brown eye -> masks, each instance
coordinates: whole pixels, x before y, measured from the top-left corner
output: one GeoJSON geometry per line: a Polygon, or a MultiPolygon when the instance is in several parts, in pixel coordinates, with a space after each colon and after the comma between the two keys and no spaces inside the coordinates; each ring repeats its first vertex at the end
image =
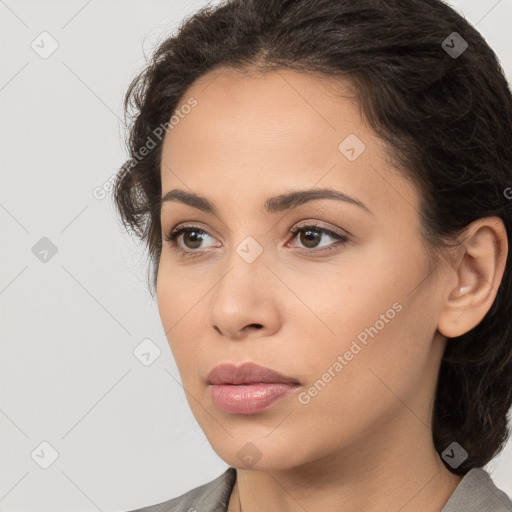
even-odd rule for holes
{"type": "Polygon", "coordinates": [[[317,231],[307,229],[309,230],[301,230],[299,236],[300,242],[308,248],[315,248],[323,236],[317,231]]]}
{"type": "Polygon", "coordinates": [[[204,232],[197,230],[187,229],[182,232],[184,237],[182,239],[186,247],[190,249],[198,249],[200,246],[203,239],[202,232],[204,235],[204,232]]]}
{"type": "Polygon", "coordinates": [[[201,249],[201,243],[207,239],[210,236],[207,232],[196,226],[188,226],[184,225],[173,229],[167,236],[164,236],[164,240],[171,243],[172,246],[178,251],[186,254],[189,253],[202,253],[197,249],[201,249]],[[182,245],[185,247],[180,247],[179,238],[182,238],[182,245]]]}
{"type": "Polygon", "coordinates": [[[306,225],[298,227],[290,231],[294,235],[294,239],[297,238],[304,248],[313,250],[317,248],[324,235],[326,235],[332,238],[339,243],[327,244],[329,249],[337,247],[335,246],[343,245],[348,241],[348,237],[342,234],[315,224],[311,225],[306,225]],[[298,239],[295,235],[299,234],[298,239]]]}

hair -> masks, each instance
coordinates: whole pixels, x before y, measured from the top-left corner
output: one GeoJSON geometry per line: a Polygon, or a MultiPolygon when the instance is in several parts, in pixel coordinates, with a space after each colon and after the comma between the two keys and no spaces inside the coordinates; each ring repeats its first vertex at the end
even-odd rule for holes
{"type": "MultiPolygon", "coordinates": [[[[113,189],[113,200],[126,228],[132,230],[145,243],[151,260],[152,286],[155,290],[162,245],[160,217],[162,137],[155,142],[151,136],[159,126],[167,126],[191,84],[198,78],[215,69],[272,71],[286,68],[305,73],[318,73],[353,86],[362,118],[384,142],[385,149],[401,174],[419,188],[422,237],[430,260],[437,262],[443,249],[463,244],[458,238],[472,221],[492,215],[503,220],[508,240],[512,240],[512,202],[506,192],[512,184],[512,96],[498,58],[479,32],[452,8],[439,0],[226,0],[214,6],[206,6],[184,20],[176,34],[160,43],[144,70],[132,79],[124,99],[125,118],[130,117],[128,148],[131,158],[119,169],[113,189]],[[457,56],[448,53],[442,43],[455,32],[467,42],[468,48],[457,56]],[[142,159],[138,153],[151,139],[154,147],[142,159]]],[[[455,441],[468,453],[467,459],[455,468],[442,459],[449,471],[462,476],[474,467],[483,467],[503,449],[510,435],[507,415],[512,403],[512,277],[509,250],[504,275],[491,308],[479,324],[465,334],[448,340],[439,371],[432,418],[433,441],[439,455],[455,441]]]]}

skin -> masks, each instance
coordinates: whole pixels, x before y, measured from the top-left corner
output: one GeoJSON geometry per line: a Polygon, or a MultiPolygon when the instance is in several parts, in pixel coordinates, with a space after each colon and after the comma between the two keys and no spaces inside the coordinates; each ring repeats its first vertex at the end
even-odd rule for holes
{"type": "Polygon", "coordinates": [[[462,479],[448,470],[434,448],[430,426],[434,393],[446,338],[465,333],[479,323],[493,303],[504,270],[507,248],[505,228],[497,217],[480,219],[467,228],[465,243],[450,252],[433,273],[420,235],[418,191],[390,162],[383,144],[362,119],[348,87],[341,90],[333,79],[284,70],[267,73],[240,73],[222,68],[201,77],[185,92],[183,104],[192,96],[198,103],[165,137],[162,156],[162,195],[176,187],[208,198],[218,208],[217,216],[178,202],[163,203],[161,216],[163,237],[181,223],[191,224],[206,231],[202,243],[186,234],[176,240],[181,249],[204,253],[194,258],[183,256],[164,240],[157,280],[158,308],[191,410],[215,452],[229,465],[238,468],[236,484],[229,504],[229,512],[237,511],[239,491],[243,512],[312,511],[340,512],[379,511],[440,511],[462,479]],[[252,361],[300,380],[300,389],[263,412],[251,415],[227,414],[214,406],[207,381],[208,372],[222,361],[236,364],[252,361]],[[263,209],[265,199],[293,190],[331,187],[363,202],[371,211],[334,199],[315,200],[285,211],[270,214],[263,209]],[[396,302],[403,307],[349,362],[306,405],[298,400],[348,350],[358,334],[376,323],[396,302]],[[288,230],[311,222],[351,235],[344,246],[320,230],[316,245],[299,233],[292,235],[288,230]],[[337,147],[349,134],[356,134],[367,148],[352,162],[337,147]],[[248,235],[262,247],[262,253],[250,264],[235,251],[248,235]],[[249,468],[236,454],[250,441],[257,449],[261,458],[249,468]]]}

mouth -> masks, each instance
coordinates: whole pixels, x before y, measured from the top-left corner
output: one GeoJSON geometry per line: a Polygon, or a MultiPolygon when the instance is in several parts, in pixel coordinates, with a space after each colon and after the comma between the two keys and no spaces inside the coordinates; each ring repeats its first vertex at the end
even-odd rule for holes
{"type": "Polygon", "coordinates": [[[294,393],[300,386],[295,384],[277,383],[255,383],[251,384],[212,384],[209,386],[213,401],[218,408],[224,412],[231,414],[236,414],[247,415],[259,413],[265,410],[282,399],[294,393]]]}
{"type": "Polygon", "coordinates": [[[220,410],[232,414],[250,415],[263,411],[280,400],[294,393],[300,386],[300,382],[296,379],[282,374],[274,370],[251,363],[245,363],[238,367],[231,364],[222,364],[215,367],[208,376],[208,383],[213,401],[220,410]]]}
{"type": "Polygon", "coordinates": [[[300,383],[297,379],[283,374],[269,368],[261,366],[251,362],[247,362],[239,366],[227,363],[224,363],[217,366],[208,374],[207,380],[209,385],[218,385],[222,384],[229,385],[245,385],[267,383],[274,383],[299,385],[300,383]]]}

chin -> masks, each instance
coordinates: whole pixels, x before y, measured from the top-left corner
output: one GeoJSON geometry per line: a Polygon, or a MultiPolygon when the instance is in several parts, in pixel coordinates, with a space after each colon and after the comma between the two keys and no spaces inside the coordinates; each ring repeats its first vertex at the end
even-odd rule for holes
{"type": "Polygon", "coordinates": [[[226,438],[222,445],[212,443],[212,447],[219,457],[229,465],[238,469],[263,471],[274,470],[286,470],[304,464],[306,461],[298,457],[296,447],[288,446],[277,438],[271,442],[270,440],[263,437],[268,434],[253,436],[248,436],[242,439],[230,438],[226,438]]]}

